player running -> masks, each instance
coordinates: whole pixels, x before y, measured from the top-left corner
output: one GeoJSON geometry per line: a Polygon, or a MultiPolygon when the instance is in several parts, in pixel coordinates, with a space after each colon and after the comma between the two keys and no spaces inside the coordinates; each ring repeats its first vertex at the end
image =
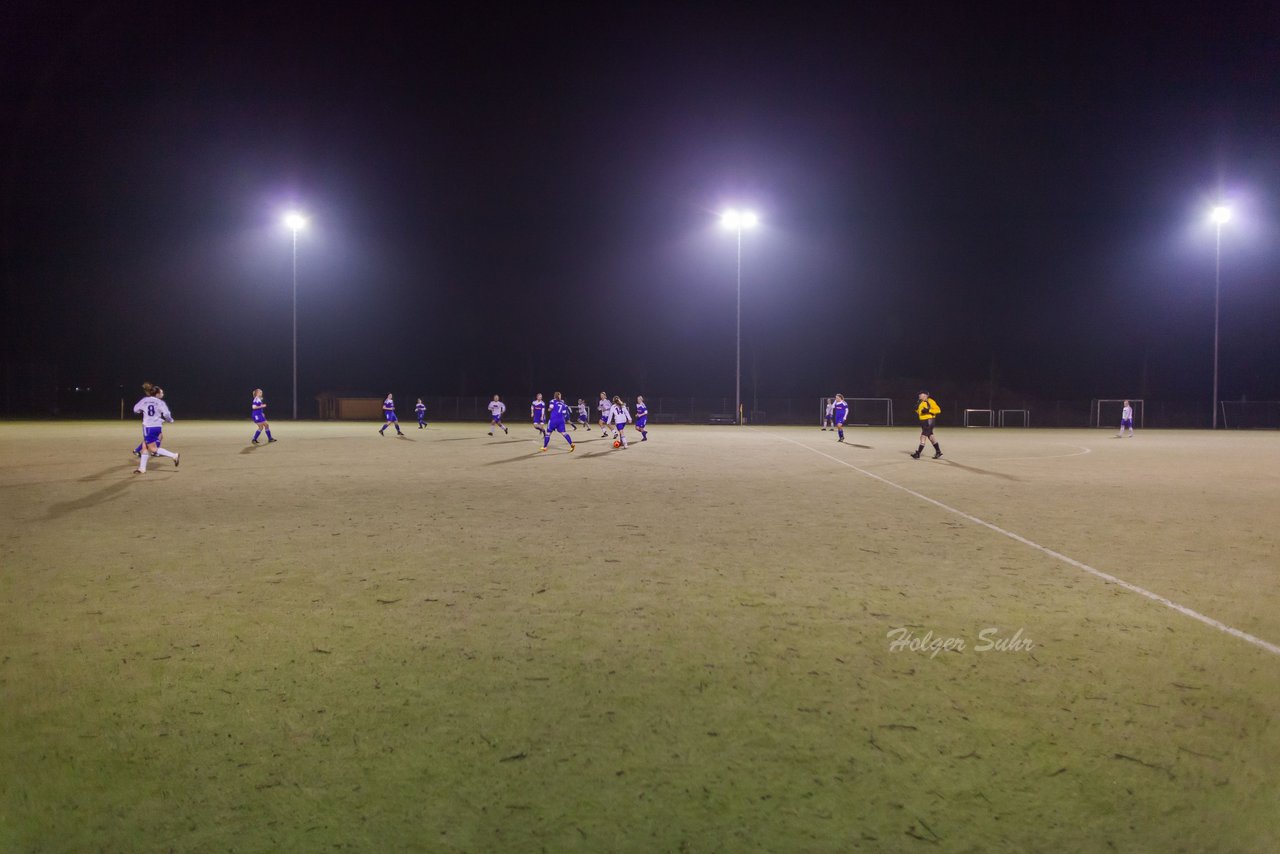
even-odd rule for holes
{"type": "Polygon", "coordinates": [[[423,429],[426,425],[425,420],[426,407],[422,398],[418,398],[416,403],[415,410],[417,416],[419,429],[423,429]]]}
{"type": "Polygon", "coordinates": [[[545,428],[544,421],[546,409],[546,404],[541,393],[537,393],[534,400],[531,403],[531,417],[533,425],[538,431],[544,433],[545,438],[545,428]]]}
{"type": "MultiPolygon", "coordinates": [[[[136,457],[141,457],[146,442],[141,443],[134,449],[133,454],[136,457]]],[[[159,387],[154,387],[154,396],[163,401],[165,395],[163,389],[159,387]]],[[[158,436],[156,444],[160,446],[162,442],[162,436],[158,436]]]]}
{"type": "Polygon", "coordinates": [[[548,422],[544,431],[543,446],[539,452],[544,452],[548,450],[551,434],[556,431],[561,433],[569,445],[569,451],[573,452],[576,447],[572,439],[566,432],[566,420],[570,411],[569,407],[562,398],[562,392],[555,392],[548,408],[548,422]]]}
{"type": "Polygon", "coordinates": [[[260,444],[259,438],[265,430],[269,444],[277,441],[272,436],[270,426],[265,413],[266,405],[264,401],[264,394],[262,388],[257,388],[252,391],[251,416],[256,428],[256,432],[251,440],[253,444],[260,444]]]}
{"type": "Polygon", "coordinates": [[[648,408],[644,401],[644,397],[638,395],[637,398],[635,416],[635,425],[642,437],[642,442],[647,440],[647,432],[646,428],[648,415],[648,408]]]}
{"type": "Polygon", "coordinates": [[[500,396],[495,394],[492,400],[488,405],[488,409],[491,414],[491,425],[488,433],[489,437],[494,435],[493,430],[495,426],[501,429],[505,435],[509,433],[508,429],[502,422],[502,417],[506,409],[506,405],[500,400],[500,396]]]}
{"type": "Polygon", "coordinates": [[[599,412],[599,423],[602,429],[602,437],[608,436],[608,430],[612,413],[612,405],[609,400],[606,393],[602,391],[597,404],[597,408],[599,412]]]}
{"type": "Polygon", "coordinates": [[[918,449],[910,455],[915,459],[919,459],[924,448],[926,439],[932,443],[935,452],[933,458],[937,459],[943,456],[938,441],[933,436],[935,419],[941,412],[940,406],[929,396],[928,391],[922,390],[918,396],[918,402],[915,410],[921,425],[920,443],[918,449]]]}
{"type": "Polygon", "coordinates": [[[173,423],[174,420],[166,404],[154,393],[158,390],[149,382],[142,385],[144,396],[134,407],[133,412],[141,414],[144,431],[143,444],[145,452],[139,455],[139,468],[135,470],[135,474],[146,474],[149,456],[155,455],[173,458],[176,470],[179,464],[179,455],[160,447],[161,432],[164,422],[173,423]]]}
{"type": "Polygon", "coordinates": [[[835,428],[838,432],[838,442],[844,443],[845,439],[843,427],[848,414],[848,405],[842,394],[837,394],[831,405],[831,409],[828,418],[835,424],[835,428]]]}
{"type": "Polygon", "coordinates": [[[615,446],[620,446],[623,450],[628,447],[625,429],[627,422],[631,420],[629,411],[626,405],[619,396],[614,396],[610,416],[616,429],[615,438],[615,446]]]}
{"type": "Polygon", "coordinates": [[[388,426],[394,426],[399,437],[404,435],[399,426],[392,394],[390,392],[384,401],[383,406],[385,422],[379,432],[381,435],[385,435],[385,431],[388,426]]]}
{"type": "Polygon", "coordinates": [[[1134,437],[1133,422],[1133,408],[1130,400],[1125,400],[1123,405],[1120,426],[1120,430],[1117,437],[1121,438],[1125,437],[1125,430],[1128,429],[1128,437],[1134,437]]]}
{"type": "Polygon", "coordinates": [[[578,424],[585,427],[589,424],[589,419],[587,406],[584,399],[579,398],[577,406],[577,423],[575,423],[574,428],[576,431],[578,424]]]}

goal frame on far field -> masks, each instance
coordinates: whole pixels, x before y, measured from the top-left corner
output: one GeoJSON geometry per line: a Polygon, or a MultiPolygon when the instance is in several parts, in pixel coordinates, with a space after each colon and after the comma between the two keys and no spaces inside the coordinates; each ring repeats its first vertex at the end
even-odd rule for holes
{"type": "MultiPolygon", "coordinates": [[[[849,408],[845,426],[893,426],[893,402],[891,398],[846,398],[849,408]],[[867,419],[867,415],[876,415],[875,420],[867,419]]],[[[835,401],[834,397],[820,398],[819,413],[820,426],[826,426],[827,404],[835,401]]]]}
{"type": "MultiPolygon", "coordinates": [[[[1120,423],[1120,414],[1126,399],[1093,399],[1091,403],[1090,426],[1096,428],[1118,428],[1120,423]]],[[[1134,416],[1135,426],[1140,428],[1144,427],[1145,405],[1143,399],[1135,398],[1127,398],[1134,409],[1134,416]]]]}

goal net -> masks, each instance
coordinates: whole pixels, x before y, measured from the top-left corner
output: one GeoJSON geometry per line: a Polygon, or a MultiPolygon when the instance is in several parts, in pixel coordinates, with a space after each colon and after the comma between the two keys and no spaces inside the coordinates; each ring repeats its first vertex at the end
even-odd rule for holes
{"type": "MultiPolygon", "coordinates": [[[[1115,428],[1119,427],[1125,399],[1093,399],[1091,409],[1091,426],[1102,428],[1115,428]]],[[[1132,398],[1128,401],[1133,409],[1134,427],[1144,427],[1144,400],[1132,398]]]]}
{"type": "MultiPolygon", "coordinates": [[[[893,411],[892,398],[845,398],[849,408],[845,422],[846,426],[893,426],[893,411]]],[[[820,426],[826,426],[828,409],[835,401],[834,397],[820,398],[819,415],[820,426]]]]}
{"type": "Polygon", "coordinates": [[[1230,429],[1271,429],[1280,428],[1280,401],[1220,401],[1221,416],[1223,427],[1230,429]]]}

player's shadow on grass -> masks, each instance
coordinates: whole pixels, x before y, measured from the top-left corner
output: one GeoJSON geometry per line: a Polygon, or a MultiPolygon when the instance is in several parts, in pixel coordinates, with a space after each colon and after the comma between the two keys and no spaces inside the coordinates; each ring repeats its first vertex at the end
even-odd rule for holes
{"type": "Polygon", "coordinates": [[[516,443],[526,443],[538,440],[532,439],[507,439],[488,442],[485,444],[492,445],[500,445],[516,443]]]}
{"type": "Polygon", "coordinates": [[[952,467],[958,468],[964,471],[990,476],[1010,481],[1021,482],[1021,479],[1014,476],[1002,473],[978,468],[958,463],[952,460],[944,459],[942,462],[952,467]]]}
{"type": "Polygon", "coordinates": [[[117,465],[104,469],[97,473],[86,475],[77,479],[78,482],[90,482],[98,480],[113,473],[118,473],[121,467],[117,465]]]}
{"type": "Polygon", "coordinates": [[[870,450],[874,448],[871,446],[848,442],[843,443],[847,446],[856,448],[870,450]]]}
{"type": "Polygon", "coordinates": [[[531,454],[508,458],[490,461],[483,464],[489,466],[509,463],[537,458],[540,455],[537,451],[531,454]]]}
{"type": "Polygon", "coordinates": [[[138,480],[130,479],[115,483],[75,500],[51,504],[46,511],[45,520],[50,521],[61,518],[75,511],[89,508],[112,500],[119,497],[138,480]]]}
{"type": "Polygon", "coordinates": [[[476,440],[482,437],[476,436],[467,436],[465,437],[454,437],[441,439],[440,441],[465,441],[476,440]]]}
{"type": "Polygon", "coordinates": [[[251,444],[241,449],[239,453],[242,455],[252,453],[262,447],[260,444],[251,444]]]}

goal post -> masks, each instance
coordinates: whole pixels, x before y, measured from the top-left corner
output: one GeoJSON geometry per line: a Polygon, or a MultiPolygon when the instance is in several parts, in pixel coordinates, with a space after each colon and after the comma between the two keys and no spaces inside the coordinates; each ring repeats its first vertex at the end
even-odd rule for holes
{"type": "MultiPolygon", "coordinates": [[[[891,398],[846,398],[845,401],[849,407],[845,422],[846,426],[893,426],[893,403],[891,398]]],[[[820,398],[819,409],[819,421],[821,427],[826,425],[828,406],[834,403],[835,397],[820,398]]]]}
{"type": "Polygon", "coordinates": [[[1028,409],[999,409],[999,424],[1000,428],[1009,427],[1019,427],[1026,428],[1030,426],[1030,413],[1028,409]]]}
{"type": "MultiPolygon", "coordinates": [[[[1119,427],[1124,404],[1126,399],[1093,399],[1091,407],[1091,413],[1090,426],[1097,428],[1115,428],[1119,427]]],[[[1143,400],[1136,398],[1127,399],[1132,407],[1135,426],[1140,427],[1145,427],[1144,419],[1145,409],[1143,400]]]]}
{"type": "Polygon", "coordinates": [[[993,410],[989,409],[963,409],[963,427],[970,427],[979,426],[988,427],[994,427],[996,423],[993,410]]]}

